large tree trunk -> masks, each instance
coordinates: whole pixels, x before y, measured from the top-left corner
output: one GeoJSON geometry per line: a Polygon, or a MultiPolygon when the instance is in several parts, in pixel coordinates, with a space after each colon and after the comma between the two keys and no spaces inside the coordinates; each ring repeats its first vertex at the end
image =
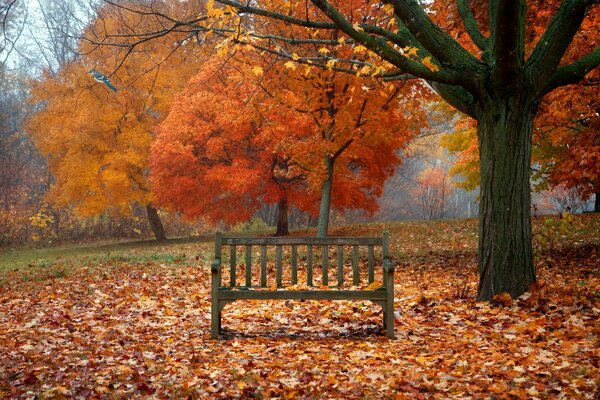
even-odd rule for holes
{"type": "Polygon", "coordinates": [[[535,112],[536,103],[523,94],[515,94],[515,97],[488,99],[478,123],[478,133],[481,169],[481,194],[479,224],[479,268],[480,278],[478,292],[478,300],[491,300],[494,295],[505,292],[516,297],[527,291],[536,278],[532,259],[530,205],[531,201],[530,172],[532,123],[535,112]]]}
{"type": "Polygon", "coordinates": [[[327,177],[322,186],[320,208],[317,229],[317,237],[326,237],[328,232],[329,219],[330,213],[331,196],[333,184],[333,172],[334,160],[329,157],[325,157],[325,161],[327,177]]]}
{"type": "Polygon", "coordinates": [[[156,240],[161,241],[166,240],[166,237],[163,225],[156,209],[150,204],[146,206],[148,219],[151,228],[155,236],[156,240]]]}
{"type": "Polygon", "coordinates": [[[286,236],[289,234],[288,225],[288,201],[285,197],[279,200],[278,207],[278,215],[276,236],[286,236]]]}

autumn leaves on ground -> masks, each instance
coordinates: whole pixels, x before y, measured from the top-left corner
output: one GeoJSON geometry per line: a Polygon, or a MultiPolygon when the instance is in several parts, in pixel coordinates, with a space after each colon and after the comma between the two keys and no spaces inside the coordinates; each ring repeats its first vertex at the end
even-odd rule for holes
{"type": "Polygon", "coordinates": [[[396,263],[395,324],[396,340],[387,340],[381,331],[381,309],[367,302],[306,301],[236,302],[225,307],[223,325],[226,331],[222,340],[210,340],[210,282],[209,261],[214,253],[211,239],[160,244],[130,243],[70,249],[54,253],[50,250],[2,255],[0,275],[0,397],[39,398],[142,398],[149,397],[239,398],[596,398],[600,382],[598,336],[600,332],[600,274],[598,270],[600,220],[594,215],[578,216],[564,231],[548,229],[553,225],[541,219],[534,223],[535,238],[552,237],[552,243],[540,240],[536,251],[539,285],[516,301],[501,296],[491,303],[476,302],[476,221],[470,220],[359,225],[339,228],[333,235],[379,235],[385,228],[391,232],[393,257],[396,263]]]}

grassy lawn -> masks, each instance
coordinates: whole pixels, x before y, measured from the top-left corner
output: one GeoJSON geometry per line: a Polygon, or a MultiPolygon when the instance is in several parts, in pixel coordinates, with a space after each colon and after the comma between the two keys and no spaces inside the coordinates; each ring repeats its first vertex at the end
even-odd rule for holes
{"type": "Polygon", "coordinates": [[[321,398],[596,398],[600,381],[600,351],[597,346],[600,333],[600,219],[596,214],[577,217],[566,229],[556,229],[542,219],[535,221],[535,231],[553,239],[535,247],[539,282],[532,292],[517,300],[501,298],[492,303],[476,303],[476,220],[412,222],[354,225],[335,229],[331,235],[377,235],[389,229],[396,266],[396,340],[388,340],[381,334],[381,308],[368,302],[298,301],[253,301],[230,303],[224,310],[224,339],[210,340],[210,284],[209,261],[213,256],[213,240],[124,242],[10,251],[0,256],[0,398],[321,398]]]}

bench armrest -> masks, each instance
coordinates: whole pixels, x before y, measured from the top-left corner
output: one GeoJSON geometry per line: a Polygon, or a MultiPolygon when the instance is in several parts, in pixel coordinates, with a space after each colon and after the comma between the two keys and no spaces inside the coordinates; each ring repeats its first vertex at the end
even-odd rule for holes
{"type": "Polygon", "coordinates": [[[385,272],[394,272],[395,267],[394,265],[389,258],[384,258],[383,261],[383,268],[385,272]]]}
{"type": "Polygon", "coordinates": [[[211,271],[214,275],[214,273],[218,273],[220,271],[221,261],[220,259],[215,259],[211,264],[211,271]]]}

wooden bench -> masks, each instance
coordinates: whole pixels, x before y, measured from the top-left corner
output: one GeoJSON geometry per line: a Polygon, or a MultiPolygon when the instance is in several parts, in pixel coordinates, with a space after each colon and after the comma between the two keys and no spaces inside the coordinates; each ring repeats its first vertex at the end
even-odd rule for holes
{"type": "Polygon", "coordinates": [[[215,259],[211,266],[212,281],[211,330],[211,338],[218,338],[221,331],[221,314],[225,305],[236,300],[264,300],[268,299],[313,300],[369,300],[382,306],[383,312],[383,326],[389,339],[394,338],[394,267],[390,259],[388,232],[384,232],[382,237],[347,238],[339,237],[316,238],[312,237],[264,237],[260,238],[224,237],[220,232],[215,235],[215,259]],[[367,271],[362,271],[370,285],[361,290],[356,287],[360,284],[359,251],[360,246],[367,247],[367,271]],[[267,253],[269,247],[275,247],[275,284],[268,285],[267,253]],[[344,286],[345,248],[351,248],[351,264],[352,286],[344,286]],[[382,284],[378,286],[375,282],[375,247],[381,247],[382,284]],[[337,257],[336,285],[330,285],[330,266],[330,248],[336,249],[337,257]],[[224,277],[222,262],[223,246],[229,246],[229,271],[228,281],[225,286],[222,281],[224,277]],[[289,262],[285,268],[291,268],[291,277],[284,283],[283,272],[283,262],[284,246],[289,246],[289,262]],[[254,280],[252,272],[252,246],[260,246],[260,268],[256,266],[254,280]],[[245,251],[244,267],[238,271],[237,256],[239,246],[245,251]],[[299,269],[306,278],[306,286],[298,286],[299,269]],[[299,257],[299,250],[304,252],[303,257],[299,257]],[[317,263],[319,254],[321,262],[317,263]],[[316,277],[320,269],[321,275],[316,277]]]}

